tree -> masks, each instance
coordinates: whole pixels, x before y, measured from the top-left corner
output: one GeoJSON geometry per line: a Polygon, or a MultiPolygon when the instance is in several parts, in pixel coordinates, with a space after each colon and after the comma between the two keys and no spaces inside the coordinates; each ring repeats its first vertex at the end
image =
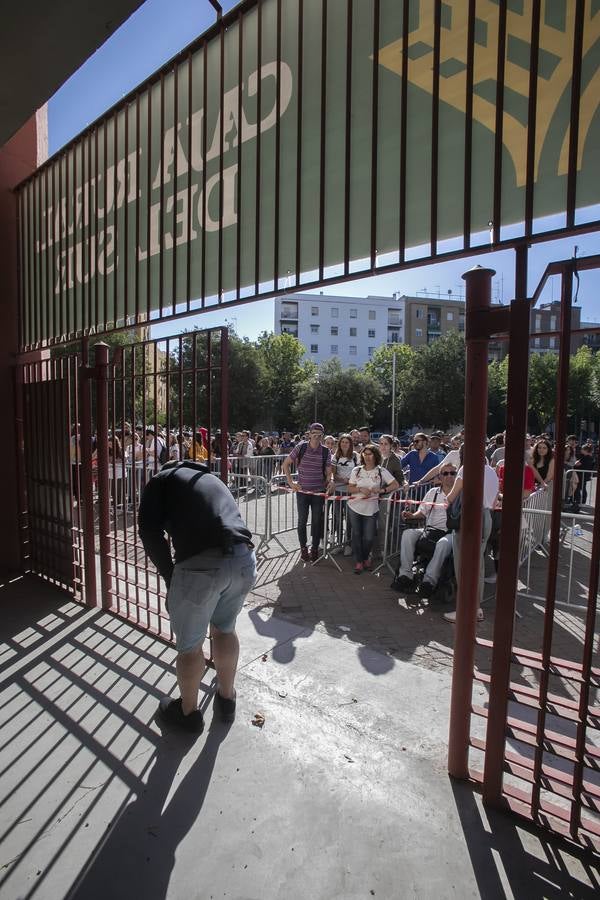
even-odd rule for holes
{"type": "Polygon", "coordinates": [[[593,402],[593,385],[595,366],[594,358],[591,349],[587,346],[581,346],[574,356],[570,357],[569,380],[569,407],[568,411],[574,433],[579,433],[581,421],[590,419],[595,417],[596,408],[593,402]]]}
{"type": "Polygon", "coordinates": [[[373,376],[357,369],[343,368],[338,358],[332,358],[320,366],[317,385],[314,378],[299,385],[296,392],[296,398],[293,408],[295,420],[302,431],[315,417],[315,404],[318,419],[324,423],[326,430],[334,433],[348,430],[349,428],[370,420],[374,409],[381,398],[381,388],[373,376]]]}
{"type": "Polygon", "coordinates": [[[505,427],[508,360],[508,356],[504,360],[491,362],[488,367],[488,433],[492,435],[503,431],[505,427]]]}
{"type": "Polygon", "coordinates": [[[462,422],[464,418],[465,386],[465,346],[463,338],[458,332],[450,332],[431,343],[417,349],[415,360],[406,394],[406,422],[415,422],[444,429],[455,423],[462,422]]]}
{"type": "Polygon", "coordinates": [[[413,367],[416,359],[416,351],[407,344],[391,344],[381,346],[375,350],[371,359],[365,364],[364,369],[365,374],[375,379],[381,390],[380,400],[366,420],[373,426],[386,429],[390,428],[391,421],[393,356],[396,356],[396,410],[398,414],[397,420],[407,422],[406,400],[408,391],[412,378],[413,367]]]}
{"type": "Polygon", "coordinates": [[[548,423],[554,419],[556,398],[557,382],[558,358],[554,353],[531,354],[529,365],[529,395],[530,427],[532,431],[539,433],[545,429],[548,423]]]}
{"type": "Polygon", "coordinates": [[[260,357],[263,371],[263,401],[268,424],[279,431],[292,428],[293,414],[292,410],[298,387],[308,382],[316,373],[316,366],[310,362],[301,363],[306,349],[297,338],[288,334],[276,335],[272,333],[263,332],[258,339],[256,346],[260,357]]]}

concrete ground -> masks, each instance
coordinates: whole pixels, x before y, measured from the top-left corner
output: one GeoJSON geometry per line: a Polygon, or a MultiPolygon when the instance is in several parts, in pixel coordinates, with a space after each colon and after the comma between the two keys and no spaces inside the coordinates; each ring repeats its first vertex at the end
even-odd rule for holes
{"type": "Polygon", "coordinates": [[[238,719],[231,729],[211,721],[210,674],[205,677],[206,732],[195,740],[160,727],[153,716],[160,696],[176,692],[171,648],[105,612],[86,610],[36,577],[0,582],[2,605],[0,660],[1,783],[0,897],[88,900],[99,898],[279,900],[379,898],[593,898],[600,893],[599,859],[528,828],[514,819],[486,811],[470,787],[447,778],[445,760],[450,683],[450,666],[422,664],[438,654],[451,655],[451,626],[444,643],[419,656],[415,648],[431,642],[423,630],[427,611],[413,615],[365,581],[329,568],[300,566],[296,561],[277,574],[275,561],[262,567],[260,581],[238,621],[242,647],[238,684],[238,719]],[[323,601],[328,607],[318,621],[292,621],[281,614],[300,595],[309,595],[315,614],[323,601]],[[363,613],[364,641],[348,618],[350,602],[363,613]],[[404,614],[389,647],[384,640],[392,618],[404,614]],[[251,723],[258,712],[265,718],[262,729],[251,723]],[[348,599],[362,589],[363,601],[348,599]]]}

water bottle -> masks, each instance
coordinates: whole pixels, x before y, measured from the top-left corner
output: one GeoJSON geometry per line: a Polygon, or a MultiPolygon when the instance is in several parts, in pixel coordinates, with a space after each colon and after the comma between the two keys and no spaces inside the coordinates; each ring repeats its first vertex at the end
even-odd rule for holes
{"type": "Polygon", "coordinates": [[[575,537],[582,537],[584,533],[582,527],[577,523],[573,525],[572,530],[572,535],[575,537]]]}

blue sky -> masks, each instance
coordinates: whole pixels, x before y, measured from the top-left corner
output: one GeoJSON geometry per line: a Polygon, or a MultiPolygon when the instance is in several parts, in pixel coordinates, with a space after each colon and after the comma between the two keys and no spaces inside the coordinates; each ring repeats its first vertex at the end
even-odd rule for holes
{"type": "MultiPolygon", "coordinates": [[[[216,16],[208,0],[148,0],[61,88],[49,101],[49,136],[50,154],[54,153],[138,84],[213,24],[216,16]]],[[[450,289],[455,296],[462,293],[462,274],[476,263],[496,269],[493,287],[495,300],[508,302],[514,295],[514,252],[504,251],[474,258],[421,267],[408,271],[328,286],[322,290],[326,294],[357,296],[370,294],[391,295],[395,292],[411,295],[424,289],[445,297],[450,289]]],[[[273,300],[262,300],[152,327],[153,336],[163,336],[197,324],[203,327],[233,323],[238,334],[254,339],[262,330],[273,330],[273,300]]],[[[547,264],[553,260],[571,257],[576,242],[579,256],[600,252],[600,234],[593,234],[575,239],[538,245],[530,251],[528,291],[533,292],[547,264]]],[[[583,310],[582,319],[600,322],[600,279],[596,273],[581,276],[579,300],[583,310]]],[[[544,300],[557,299],[559,288],[557,282],[548,285],[544,300]]],[[[226,12],[237,4],[231,0],[220,3],[226,12]]]]}

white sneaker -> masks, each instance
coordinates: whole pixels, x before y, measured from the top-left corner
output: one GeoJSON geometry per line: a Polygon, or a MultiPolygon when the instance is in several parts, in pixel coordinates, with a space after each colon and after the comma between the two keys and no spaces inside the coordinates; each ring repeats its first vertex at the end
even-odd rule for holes
{"type": "MultiPolygon", "coordinates": [[[[451,611],[453,612],[444,613],[444,619],[449,622],[454,623],[456,622],[456,611],[451,611]]],[[[479,607],[477,615],[477,621],[479,622],[483,621],[484,617],[483,610],[479,607]]]]}
{"type": "Polygon", "coordinates": [[[497,573],[494,572],[494,573],[484,578],[484,582],[490,584],[495,584],[497,581],[497,573]]]}
{"type": "Polygon", "coordinates": [[[344,546],[343,555],[346,557],[350,557],[352,554],[352,549],[350,545],[346,545],[344,546]]]}

